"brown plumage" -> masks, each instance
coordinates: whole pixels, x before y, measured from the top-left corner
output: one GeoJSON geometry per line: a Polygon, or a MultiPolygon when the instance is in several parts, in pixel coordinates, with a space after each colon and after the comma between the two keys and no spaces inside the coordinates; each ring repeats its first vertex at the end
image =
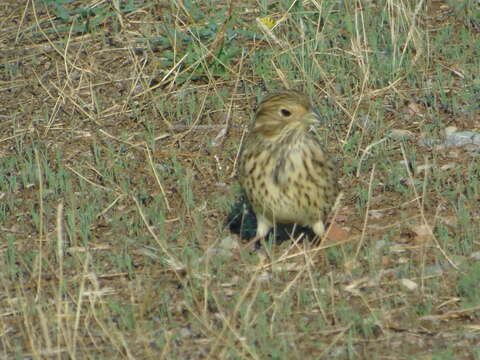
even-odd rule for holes
{"type": "Polygon", "coordinates": [[[257,217],[257,239],[265,237],[275,223],[295,223],[311,227],[320,238],[325,230],[325,221],[339,192],[335,166],[322,148],[318,136],[311,130],[313,123],[319,119],[306,95],[295,91],[284,91],[267,95],[257,108],[254,123],[243,145],[239,166],[240,182],[243,187],[257,217]]]}

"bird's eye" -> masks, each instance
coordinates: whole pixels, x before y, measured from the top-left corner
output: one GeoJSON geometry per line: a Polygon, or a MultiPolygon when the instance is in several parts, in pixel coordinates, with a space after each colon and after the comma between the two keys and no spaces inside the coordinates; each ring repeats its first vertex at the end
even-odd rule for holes
{"type": "Polygon", "coordinates": [[[291,116],[291,112],[289,110],[285,109],[281,109],[280,112],[282,116],[287,117],[291,116]]]}

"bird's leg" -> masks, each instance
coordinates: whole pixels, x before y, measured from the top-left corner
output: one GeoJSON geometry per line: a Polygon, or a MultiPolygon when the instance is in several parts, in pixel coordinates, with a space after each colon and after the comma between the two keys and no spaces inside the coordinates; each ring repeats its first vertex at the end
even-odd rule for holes
{"type": "Polygon", "coordinates": [[[266,236],[273,226],[272,222],[268,220],[264,215],[258,214],[257,217],[257,227],[256,236],[246,245],[248,246],[253,245],[253,249],[257,248],[257,244],[263,240],[266,236]]]}
{"type": "MultiPolygon", "coordinates": [[[[314,242],[316,243],[321,241],[325,232],[325,225],[324,221],[320,220],[314,224],[312,228],[318,238],[319,239],[314,242]]],[[[343,192],[340,192],[337,196],[335,202],[330,211],[331,217],[331,221],[333,221],[328,224],[331,225],[339,210],[340,209],[341,201],[343,198],[343,192]]]]}
{"type": "Polygon", "coordinates": [[[314,224],[312,228],[316,235],[317,235],[317,239],[315,239],[314,244],[320,244],[321,241],[325,232],[325,226],[323,221],[321,220],[320,220],[314,224]]]}
{"type": "Polygon", "coordinates": [[[258,214],[260,215],[257,215],[257,228],[256,237],[260,239],[265,237],[274,225],[267,218],[262,215],[258,214]]]}
{"type": "Polygon", "coordinates": [[[322,220],[316,222],[313,227],[313,230],[317,236],[321,238],[325,232],[325,228],[324,224],[322,220]]]}

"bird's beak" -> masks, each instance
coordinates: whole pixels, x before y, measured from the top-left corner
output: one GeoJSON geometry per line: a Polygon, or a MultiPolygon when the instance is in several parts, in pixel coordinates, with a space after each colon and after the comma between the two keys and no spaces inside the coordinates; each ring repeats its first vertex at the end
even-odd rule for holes
{"type": "Polygon", "coordinates": [[[320,117],[318,113],[315,109],[311,109],[313,110],[303,116],[303,120],[306,124],[310,125],[314,125],[318,123],[320,121],[320,117]]]}

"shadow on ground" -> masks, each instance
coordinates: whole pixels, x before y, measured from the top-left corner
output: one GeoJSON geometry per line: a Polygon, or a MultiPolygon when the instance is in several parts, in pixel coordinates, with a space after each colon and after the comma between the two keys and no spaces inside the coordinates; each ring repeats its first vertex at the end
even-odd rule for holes
{"type": "MultiPolygon", "coordinates": [[[[250,204],[243,193],[242,193],[232,207],[227,217],[226,224],[232,233],[239,235],[242,240],[250,240],[254,238],[256,233],[257,223],[255,214],[250,204]]],[[[294,224],[278,224],[268,233],[267,238],[273,237],[278,245],[286,240],[295,239],[302,235],[302,239],[314,240],[315,234],[311,228],[294,224]]]]}

